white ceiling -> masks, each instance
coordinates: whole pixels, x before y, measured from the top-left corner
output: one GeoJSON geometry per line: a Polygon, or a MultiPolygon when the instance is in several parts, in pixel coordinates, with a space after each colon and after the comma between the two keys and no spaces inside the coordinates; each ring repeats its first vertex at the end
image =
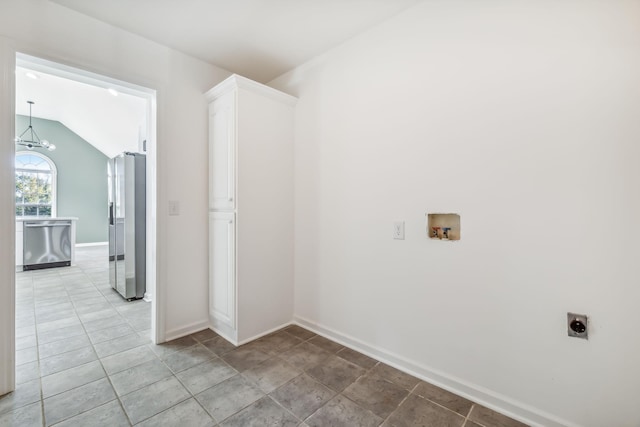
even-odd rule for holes
{"type": "Polygon", "coordinates": [[[50,0],[59,4],[162,44],[249,78],[265,83],[419,2],[420,0],[111,0],[50,0]]]}
{"type": "MultiPolygon", "coordinates": [[[[241,75],[265,83],[423,0],[108,0],[49,0],[61,5],[188,54],[241,75]]],[[[116,97],[108,93],[104,86],[89,84],[66,78],[64,73],[47,72],[47,67],[32,69],[27,65],[16,68],[16,114],[29,115],[27,100],[34,100],[33,117],[59,121],[106,155],[112,157],[123,151],[138,151],[138,141],[141,130],[146,128],[146,99],[122,92],[116,97]],[[33,71],[39,78],[35,80],[26,77],[27,71],[33,71]]],[[[18,134],[24,129],[15,129],[18,134]]]]}
{"type": "MultiPolygon", "coordinates": [[[[110,94],[106,88],[80,82],[50,74],[21,67],[16,67],[16,114],[29,116],[28,100],[34,101],[33,110],[33,117],[59,121],[110,158],[124,151],[137,151],[140,132],[146,130],[146,99],[120,92],[116,97],[110,94]],[[26,76],[27,71],[34,74],[39,78],[33,79],[26,76]]],[[[25,129],[16,129],[18,135],[25,129]]],[[[37,133],[39,129],[34,124],[34,128],[37,133]]],[[[49,139],[55,145],[56,141],[49,139]]]]}

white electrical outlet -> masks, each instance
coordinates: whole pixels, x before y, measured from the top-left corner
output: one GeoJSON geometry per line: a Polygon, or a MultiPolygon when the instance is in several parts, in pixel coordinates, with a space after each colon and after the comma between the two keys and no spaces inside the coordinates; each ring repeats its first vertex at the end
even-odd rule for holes
{"type": "Polygon", "coordinates": [[[393,225],[393,238],[397,240],[404,240],[405,236],[404,229],[404,221],[395,221],[393,225]]]}

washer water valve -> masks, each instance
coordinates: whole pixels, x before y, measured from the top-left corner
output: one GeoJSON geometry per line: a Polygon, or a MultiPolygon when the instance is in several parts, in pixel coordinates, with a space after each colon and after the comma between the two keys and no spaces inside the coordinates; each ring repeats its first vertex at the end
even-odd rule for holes
{"type": "Polygon", "coordinates": [[[584,339],[588,339],[588,319],[586,315],[571,313],[567,313],[568,336],[580,338],[584,339]]]}

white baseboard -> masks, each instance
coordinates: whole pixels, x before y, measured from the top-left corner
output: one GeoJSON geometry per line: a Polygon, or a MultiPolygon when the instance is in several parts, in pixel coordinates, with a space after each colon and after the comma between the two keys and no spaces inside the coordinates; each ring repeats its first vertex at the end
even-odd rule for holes
{"type": "Polygon", "coordinates": [[[216,323],[215,320],[209,323],[209,328],[229,342],[235,346],[238,346],[237,331],[223,322],[216,323]]]}
{"type": "Polygon", "coordinates": [[[152,302],[152,294],[148,292],[145,292],[143,296],[143,300],[146,302],[152,302]]]}
{"type": "Polygon", "coordinates": [[[287,322],[285,323],[280,325],[264,332],[258,334],[252,337],[240,341],[238,345],[242,345],[250,342],[277,331],[286,327],[294,323],[292,322],[287,322]]]}
{"type": "Polygon", "coordinates": [[[76,242],[75,247],[86,247],[101,246],[105,246],[109,244],[108,240],[107,242],[97,242],[81,243],[77,243],[76,242]]]}
{"type": "Polygon", "coordinates": [[[277,331],[286,327],[294,323],[292,322],[286,322],[273,328],[246,339],[239,341],[236,339],[237,333],[224,325],[210,324],[209,328],[228,341],[234,345],[237,346],[243,345],[267,335],[277,331]]]}
{"type": "Polygon", "coordinates": [[[195,322],[188,325],[184,327],[173,329],[165,332],[165,342],[169,341],[189,335],[193,333],[198,332],[209,327],[209,323],[208,318],[207,320],[195,322]]]}
{"type": "Polygon", "coordinates": [[[294,316],[294,323],[318,334],[394,367],[402,371],[494,410],[512,418],[518,420],[534,427],[579,427],[579,426],[513,399],[447,374],[378,347],[366,343],[360,340],[299,316],[294,316]]]}

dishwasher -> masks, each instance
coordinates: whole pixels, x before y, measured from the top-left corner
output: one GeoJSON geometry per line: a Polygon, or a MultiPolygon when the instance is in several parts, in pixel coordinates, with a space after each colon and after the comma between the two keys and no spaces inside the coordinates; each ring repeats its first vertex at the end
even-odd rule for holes
{"type": "Polygon", "coordinates": [[[23,271],[65,266],[71,266],[71,220],[40,220],[38,221],[25,221],[23,231],[23,253],[24,257],[23,262],[23,271]]]}

